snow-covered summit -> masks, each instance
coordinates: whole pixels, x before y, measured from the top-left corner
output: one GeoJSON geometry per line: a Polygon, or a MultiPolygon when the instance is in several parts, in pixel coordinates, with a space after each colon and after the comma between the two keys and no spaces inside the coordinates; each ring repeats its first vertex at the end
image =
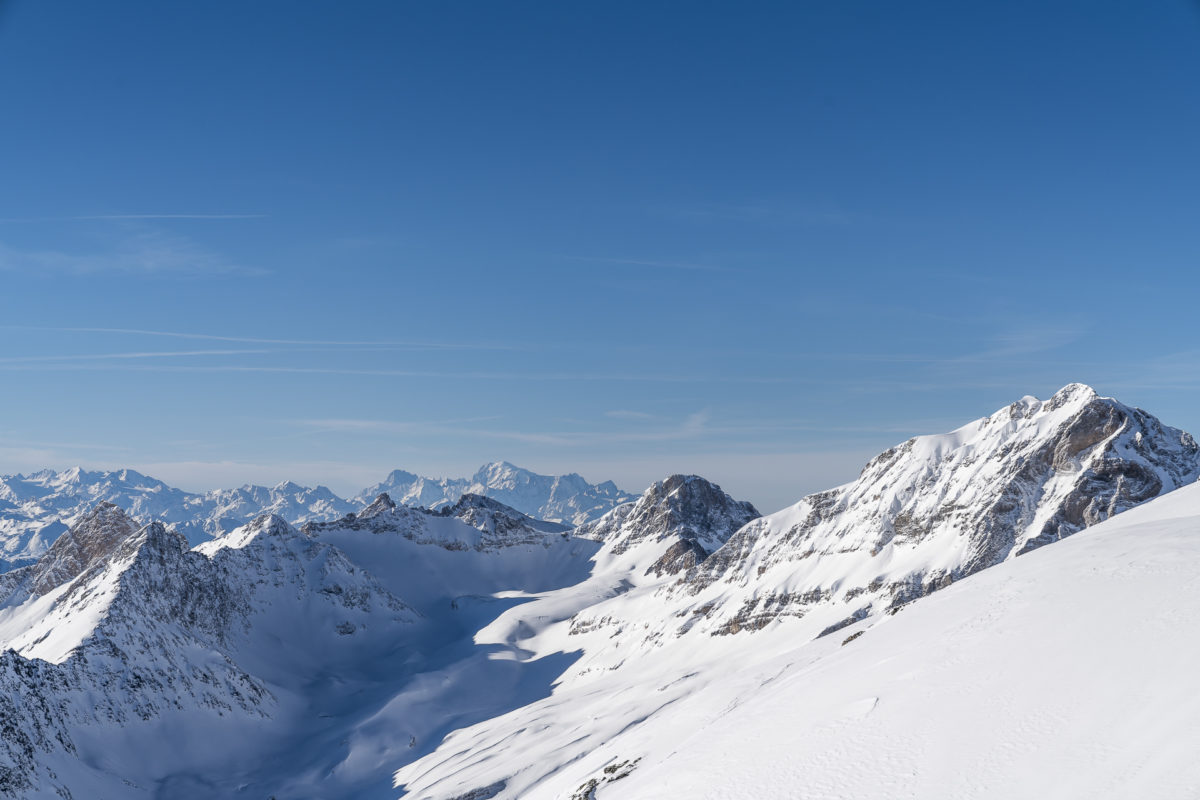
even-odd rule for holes
{"type": "Polygon", "coordinates": [[[576,473],[556,476],[541,475],[502,461],[484,465],[471,478],[426,478],[401,470],[395,470],[382,482],[365,490],[356,497],[357,502],[364,505],[381,493],[386,493],[401,504],[436,509],[455,503],[463,494],[475,494],[492,498],[533,518],[577,525],[597,518],[616,506],[634,499],[633,495],[620,490],[610,480],[593,486],[576,473]]]}
{"type": "Polygon", "coordinates": [[[947,434],[915,437],[871,459],[855,482],[807,497],[794,506],[749,524],[710,558],[686,574],[679,588],[712,604],[713,627],[726,632],[762,627],[781,615],[804,616],[820,607],[849,619],[893,608],[980,570],[1062,538],[1152,498],[1195,481],[1200,473],[1200,449],[1189,434],[1164,425],[1146,412],[1098,395],[1088,386],[1071,383],[1044,402],[1030,396],[947,434]]]}
{"type": "Polygon", "coordinates": [[[582,525],[573,532],[576,536],[603,542],[611,553],[618,555],[646,541],[660,542],[671,540],[671,547],[649,568],[658,573],[674,573],[694,566],[720,547],[734,532],[761,514],[748,502],[735,500],[714,484],[696,475],[673,475],[652,485],[636,500],[618,507],[596,521],[582,525]]]}
{"type": "Polygon", "coordinates": [[[90,471],[76,467],[59,472],[47,469],[28,475],[0,476],[0,568],[32,564],[64,532],[99,502],[109,502],[123,509],[142,525],[157,520],[183,534],[193,545],[224,534],[264,513],[275,513],[293,523],[335,519],[354,510],[355,506],[337,496],[326,487],[306,488],[286,480],[272,488],[248,485],[235,489],[219,489],[204,493],[186,492],[132,470],[90,471]]]}
{"type": "Polygon", "coordinates": [[[450,549],[469,549],[488,551],[519,545],[541,543],[549,537],[557,537],[570,530],[568,526],[533,518],[490,498],[473,494],[464,494],[454,503],[435,510],[396,504],[387,492],[380,494],[360,512],[349,514],[335,521],[305,525],[303,529],[308,534],[319,537],[329,530],[367,530],[380,534],[397,534],[422,544],[433,544],[450,549]]]}
{"type": "Polygon", "coordinates": [[[287,479],[271,487],[250,485],[201,493],[186,492],[132,470],[90,471],[77,467],[61,471],[44,470],[28,475],[0,476],[0,571],[33,563],[62,534],[98,502],[110,502],[125,510],[142,525],[157,520],[184,535],[194,545],[219,537],[265,513],[274,513],[293,525],[338,520],[350,513],[361,512],[381,493],[403,504],[438,509],[455,504],[466,493],[492,498],[533,519],[559,521],[572,526],[593,519],[633,497],[617,488],[611,481],[593,486],[576,474],[543,477],[503,461],[483,466],[472,478],[432,480],[399,470],[392,472],[384,482],[348,502],[324,486],[305,487],[287,479]]]}

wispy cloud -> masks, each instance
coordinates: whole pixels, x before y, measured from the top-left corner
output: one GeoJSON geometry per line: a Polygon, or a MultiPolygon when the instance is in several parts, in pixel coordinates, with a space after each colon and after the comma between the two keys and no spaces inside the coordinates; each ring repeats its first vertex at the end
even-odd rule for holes
{"type": "Polygon", "coordinates": [[[69,252],[58,250],[19,249],[0,243],[0,271],[53,275],[80,275],[113,274],[171,276],[179,277],[228,276],[249,277],[267,275],[269,270],[239,264],[201,246],[187,237],[167,235],[160,232],[142,232],[125,238],[104,252],[69,252]]]}
{"type": "Polygon", "coordinates": [[[604,412],[604,416],[616,419],[639,420],[650,420],[655,418],[655,415],[644,412],[629,410],[618,409],[604,412]]]}
{"type": "Polygon", "coordinates": [[[2,325],[0,330],[18,330],[75,333],[96,333],[175,338],[180,339],[255,344],[342,347],[363,347],[461,350],[509,350],[522,349],[513,345],[494,342],[482,342],[462,343],[413,340],[346,340],[265,338],[139,329],[100,327],[66,327],[2,325]]]}
{"type": "Polygon", "coordinates": [[[152,351],[88,354],[23,356],[19,357],[0,357],[0,364],[32,364],[68,361],[121,360],[164,358],[264,354],[271,353],[276,351],[262,349],[258,350],[203,350],[181,351],[152,351]]]}
{"type": "Polygon", "coordinates": [[[225,213],[130,213],[126,214],[104,214],[0,218],[0,223],[27,223],[73,221],[138,221],[161,220],[242,220],[267,218],[267,214],[225,213]]]}
{"type": "Polygon", "coordinates": [[[806,206],[787,203],[764,203],[722,204],[699,204],[691,206],[678,206],[652,209],[657,214],[684,221],[703,222],[717,220],[765,225],[794,225],[820,227],[846,226],[856,220],[855,216],[833,206],[812,205],[806,206]]]}
{"type": "Polygon", "coordinates": [[[492,439],[557,446],[579,446],[618,442],[651,442],[698,438],[704,434],[709,417],[708,411],[701,411],[690,415],[681,422],[650,431],[572,431],[566,432],[510,430],[482,427],[478,427],[475,423],[495,420],[499,417],[485,417],[435,422],[419,422],[363,419],[309,419],[293,420],[291,424],[314,431],[328,433],[412,434],[468,437],[478,439],[492,439]]]}
{"type": "Polygon", "coordinates": [[[245,373],[429,378],[455,380],[492,380],[499,381],[562,382],[703,383],[723,383],[781,385],[843,385],[845,381],[830,381],[790,376],[753,376],[743,377],[725,374],[697,375],[674,375],[655,373],[550,373],[503,371],[447,371],[273,366],[267,365],[145,365],[65,363],[59,366],[49,365],[36,366],[0,363],[0,370],[96,370],[148,372],[245,373]]]}
{"type": "Polygon", "coordinates": [[[495,416],[484,416],[434,421],[407,421],[337,418],[297,419],[289,423],[318,433],[383,433],[396,434],[426,431],[460,430],[457,426],[494,420],[500,418],[495,416]]]}
{"type": "Polygon", "coordinates": [[[1076,341],[1087,333],[1087,325],[1065,322],[1055,326],[1038,325],[1005,331],[992,337],[991,344],[981,350],[941,359],[939,363],[950,366],[974,362],[994,362],[1017,359],[1024,363],[1028,357],[1061,348],[1076,341]]]}
{"type": "Polygon", "coordinates": [[[174,219],[185,220],[235,220],[258,219],[267,218],[267,214],[219,213],[151,213],[149,214],[118,214],[96,215],[83,215],[74,217],[70,219],[83,220],[170,220],[174,219]]]}
{"type": "Polygon", "coordinates": [[[719,272],[730,271],[725,267],[711,264],[631,258],[594,257],[580,256],[564,256],[570,260],[594,263],[600,263],[624,266],[642,266],[656,269],[671,270],[713,272],[719,272]]]}

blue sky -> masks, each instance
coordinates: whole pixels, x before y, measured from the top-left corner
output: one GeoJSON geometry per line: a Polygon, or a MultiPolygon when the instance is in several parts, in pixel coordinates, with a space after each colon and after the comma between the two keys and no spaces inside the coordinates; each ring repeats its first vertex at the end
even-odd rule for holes
{"type": "Polygon", "coordinates": [[[1193,2],[499,3],[99,3],[30,0],[0,4],[0,472],[71,466],[136,467],[189,489],[293,479],[353,492],[397,466],[425,474],[463,474],[499,458],[545,472],[576,471],[635,490],[673,471],[700,472],[769,511],[853,476],[869,456],[911,435],[948,429],[1019,398],[1079,380],[1200,433],[1200,342],[1196,333],[1200,204],[1200,8],[1193,2]]]}

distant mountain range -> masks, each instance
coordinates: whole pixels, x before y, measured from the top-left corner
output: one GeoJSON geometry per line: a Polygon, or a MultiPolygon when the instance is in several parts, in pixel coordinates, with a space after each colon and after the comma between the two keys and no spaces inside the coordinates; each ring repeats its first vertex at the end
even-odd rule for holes
{"type": "Polygon", "coordinates": [[[81,512],[27,565],[0,574],[0,797],[206,798],[210,797],[450,800],[603,800],[711,797],[1000,798],[1019,797],[1189,797],[1200,784],[1198,706],[1190,691],[1200,647],[1195,576],[1200,570],[1200,448],[1190,435],[1078,383],[1043,401],[1029,396],[949,433],[913,438],[873,458],[856,479],[765,517],[699,475],[670,475],[630,500],[609,485],[532,475],[507,464],[488,465],[470,480],[435,482],[401,473],[348,502],[297,486],[190,496],[134,473],[42,473],[4,483],[5,511],[81,512]],[[491,491],[527,505],[582,513],[609,497],[610,509],[581,524],[545,521],[485,493],[491,491]],[[273,512],[222,532],[253,505],[269,503],[310,518],[297,526],[273,512]],[[194,507],[198,545],[169,529],[165,517],[194,507]]]}
{"type": "Polygon", "coordinates": [[[635,495],[622,491],[610,480],[593,486],[576,473],[557,476],[539,475],[506,462],[497,462],[482,466],[471,478],[447,479],[430,479],[399,470],[391,472],[384,481],[363,491],[354,500],[362,505],[381,493],[387,493],[398,503],[435,509],[454,503],[465,494],[475,494],[491,498],[538,519],[577,525],[596,519],[616,506],[634,499],[635,495]]]}
{"type": "Polygon", "coordinates": [[[563,522],[572,526],[594,519],[634,496],[619,490],[611,481],[592,486],[579,475],[542,476],[503,461],[483,466],[472,478],[431,479],[396,470],[382,482],[346,501],[324,486],[309,488],[287,481],[270,488],[252,485],[192,494],[132,470],[88,471],[79,468],[0,477],[0,569],[30,563],[41,555],[65,530],[98,502],[112,502],[129,512],[133,518],[145,522],[157,521],[182,534],[194,545],[227,533],[265,513],[275,514],[292,524],[334,520],[364,507],[379,494],[387,491],[399,503],[436,509],[456,503],[465,493],[490,497],[536,519],[563,522]]]}

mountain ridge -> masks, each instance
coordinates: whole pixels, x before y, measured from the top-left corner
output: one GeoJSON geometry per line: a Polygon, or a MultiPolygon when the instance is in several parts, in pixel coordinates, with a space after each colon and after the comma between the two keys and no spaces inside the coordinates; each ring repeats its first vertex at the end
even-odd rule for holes
{"type": "MultiPolygon", "coordinates": [[[[220,536],[266,513],[276,513],[294,525],[332,521],[363,509],[383,490],[364,490],[352,500],[343,499],[324,486],[305,487],[286,479],[271,487],[248,484],[232,489],[216,489],[201,493],[190,493],[130,469],[89,471],[76,467],[61,471],[48,470],[0,477],[0,571],[34,562],[53,542],[98,501],[114,502],[144,523],[160,521],[183,534],[194,545],[220,536]]],[[[609,481],[593,486],[574,473],[566,476],[541,476],[503,461],[483,466],[472,479],[440,479],[440,483],[397,470],[388,477],[400,475],[441,488],[394,495],[404,504],[439,508],[456,503],[464,493],[490,496],[535,519],[568,517],[571,525],[600,516],[608,509],[632,497],[609,481]]]]}

